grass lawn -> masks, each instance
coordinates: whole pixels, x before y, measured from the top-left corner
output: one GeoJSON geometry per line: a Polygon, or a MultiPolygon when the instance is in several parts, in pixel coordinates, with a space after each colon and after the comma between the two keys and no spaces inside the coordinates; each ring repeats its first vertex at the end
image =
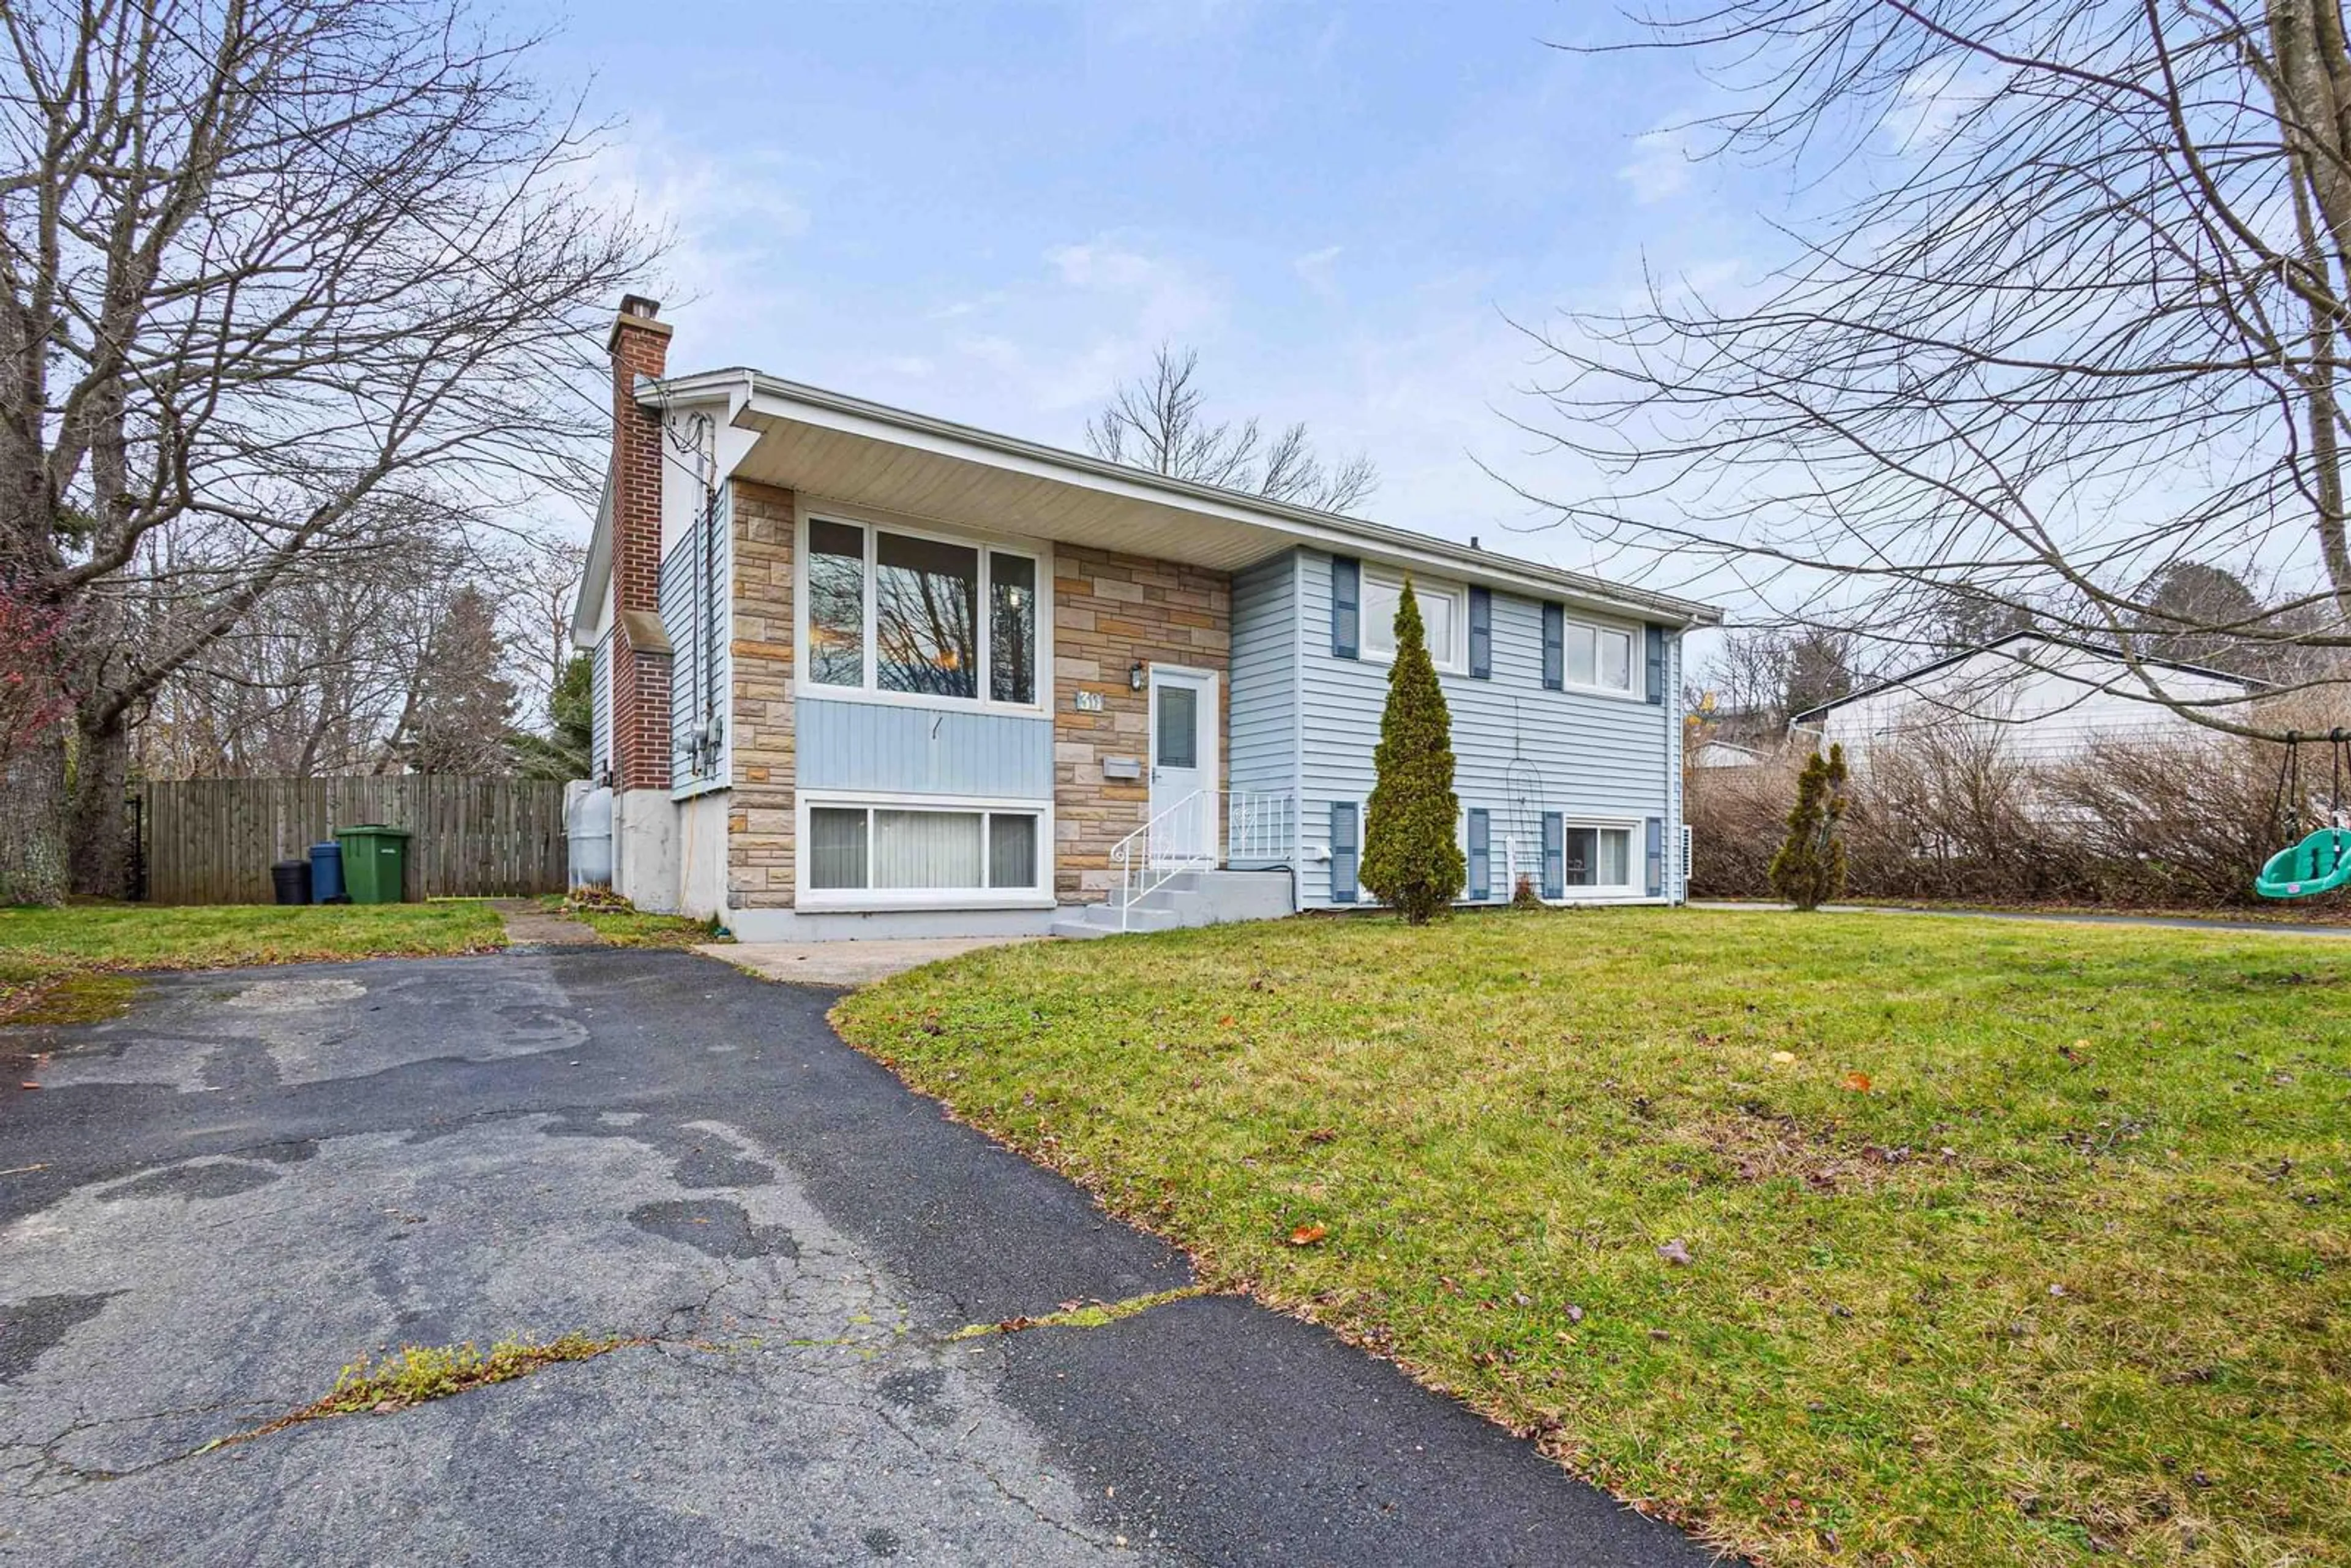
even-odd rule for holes
{"type": "Polygon", "coordinates": [[[959,1112],[1196,1252],[1204,1274],[1324,1323],[1465,1398],[1614,1490],[1775,1563],[2347,1563],[2351,1544],[2351,941],[1985,921],[1628,910],[1469,916],[1416,932],[1385,919],[1311,920],[991,950],[884,982],[839,1005],[843,1032],[959,1112]]]}
{"type": "Polygon", "coordinates": [[[120,1009],[131,987],[116,971],[190,968],[390,956],[426,956],[479,951],[500,946],[504,927],[496,912],[478,901],[451,900],[412,904],[307,906],[157,906],[86,903],[56,909],[0,907],[0,1023],[70,1022],[120,1009]]]}

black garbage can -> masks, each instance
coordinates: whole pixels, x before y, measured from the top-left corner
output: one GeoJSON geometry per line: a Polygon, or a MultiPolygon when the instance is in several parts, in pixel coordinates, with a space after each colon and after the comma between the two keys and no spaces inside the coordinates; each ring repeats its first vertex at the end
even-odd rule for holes
{"type": "Polygon", "coordinates": [[[282,905],[307,904],[311,902],[311,868],[308,859],[288,859],[273,863],[272,872],[276,903],[282,905]]]}

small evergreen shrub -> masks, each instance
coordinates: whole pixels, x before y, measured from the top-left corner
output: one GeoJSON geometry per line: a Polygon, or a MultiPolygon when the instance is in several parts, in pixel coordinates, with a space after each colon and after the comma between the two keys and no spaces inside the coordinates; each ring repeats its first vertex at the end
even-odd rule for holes
{"type": "Polygon", "coordinates": [[[1360,877],[1364,888],[1416,926],[1448,909],[1466,883],[1466,859],[1455,834],[1459,807],[1454,791],[1455,757],[1451,747],[1449,715],[1426,642],[1422,620],[1409,578],[1405,579],[1395,621],[1395,653],[1375,758],[1375,784],[1368,806],[1360,877]]]}
{"type": "Polygon", "coordinates": [[[1842,747],[1834,745],[1825,758],[1816,752],[1798,777],[1796,799],[1786,819],[1786,835],[1768,871],[1773,891],[1799,910],[1809,911],[1834,899],[1844,888],[1846,862],[1840,825],[1848,805],[1845,789],[1847,772],[1842,747]]]}

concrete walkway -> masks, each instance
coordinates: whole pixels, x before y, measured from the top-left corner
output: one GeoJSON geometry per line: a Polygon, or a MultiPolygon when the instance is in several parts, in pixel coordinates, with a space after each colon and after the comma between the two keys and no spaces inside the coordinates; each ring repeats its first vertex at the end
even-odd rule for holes
{"type": "Polygon", "coordinates": [[[695,947],[695,952],[727,962],[762,978],[800,984],[852,988],[974,950],[1042,939],[1040,937],[965,937],[808,943],[755,943],[715,944],[695,947]]]}
{"type": "MultiPolygon", "coordinates": [[[[1823,913],[1857,914],[2002,920],[2061,924],[2174,929],[2246,935],[2351,938],[2351,925],[2275,922],[2057,910],[2046,911],[1938,908],[1855,904],[1822,905],[1823,913]]],[[[1730,913],[1789,912],[1792,905],[1761,902],[1692,900],[1687,906],[1695,910],[1730,913]]]]}
{"type": "Polygon", "coordinates": [[[590,946],[603,944],[600,934],[584,923],[548,910],[532,899],[498,899],[490,902],[504,922],[509,948],[532,949],[554,946],[590,946]]]}

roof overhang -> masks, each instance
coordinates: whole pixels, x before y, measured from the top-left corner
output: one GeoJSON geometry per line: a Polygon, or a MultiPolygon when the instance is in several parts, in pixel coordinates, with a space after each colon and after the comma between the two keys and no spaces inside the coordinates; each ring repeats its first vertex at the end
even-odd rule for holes
{"type": "Polygon", "coordinates": [[[571,633],[574,649],[587,653],[594,649],[598,623],[610,581],[612,494],[611,477],[609,465],[592,528],[582,575],[571,614],[571,633]]]}
{"type": "Polygon", "coordinates": [[[1639,590],[1389,527],[1196,484],[737,369],[639,384],[640,399],[652,406],[724,402],[732,425],[757,437],[732,474],[838,502],[895,514],[1232,571],[1302,545],[1495,589],[1679,627],[1719,624],[1720,612],[1703,603],[1639,590]]]}

